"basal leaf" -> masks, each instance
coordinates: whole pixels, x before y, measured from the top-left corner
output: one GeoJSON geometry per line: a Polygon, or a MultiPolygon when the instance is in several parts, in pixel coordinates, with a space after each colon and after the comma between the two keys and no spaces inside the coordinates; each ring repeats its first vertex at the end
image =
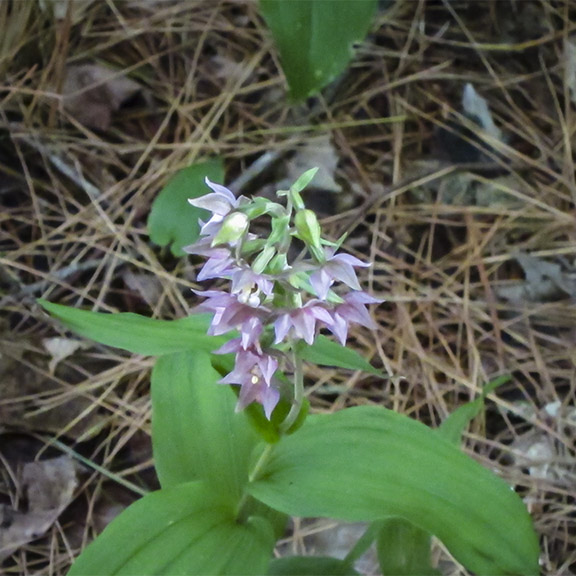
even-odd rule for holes
{"type": "Polygon", "coordinates": [[[424,425],[405,416],[377,407],[355,407],[333,414],[310,417],[301,429],[276,445],[259,479],[250,486],[251,493],[269,506],[294,516],[324,516],[350,521],[373,521],[395,515],[440,538],[456,558],[470,570],[479,574],[538,574],[538,543],[530,518],[522,501],[507,484],[464,454],[455,446],[424,425]]]}
{"type": "Polygon", "coordinates": [[[319,365],[339,367],[352,370],[358,370],[370,373],[379,376],[384,377],[383,373],[375,368],[368,362],[356,351],[341,345],[322,335],[319,335],[311,346],[306,345],[302,346],[300,353],[301,357],[305,360],[319,365]]]}
{"type": "Polygon", "coordinates": [[[377,0],[300,0],[296,1],[276,0],[260,0],[261,11],[272,33],[289,87],[291,99],[301,100],[319,91],[344,70],[352,56],[353,43],[363,39],[367,33],[377,6],[377,0]]]}
{"type": "Polygon", "coordinates": [[[389,518],[378,523],[377,529],[376,544],[381,573],[397,576],[440,576],[440,572],[432,568],[430,556],[430,535],[421,529],[400,518],[389,518]]]}
{"type": "Polygon", "coordinates": [[[132,505],[109,524],[102,534],[83,552],[68,572],[68,576],[98,576],[185,575],[189,576],[222,575],[259,575],[265,573],[272,554],[274,539],[270,524],[261,518],[254,517],[242,523],[236,521],[230,508],[202,483],[194,482],[173,487],[149,494],[132,505]]]}
{"type": "Polygon", "coordinates": [[[194,480],[204,480],[233,503],[238,501],[247,482],[250,456],[259,439],[243,412],[235,413],[236,398],[229,386],[217,384],[220,376],[212,366],[209,354],[201,351],[190,351],[161,356],[157,361],[152,371],[152,437],[156,469],[163,488],[194,480]]]}
{"type": "Polygon", "coordinates": [[[202,196],[211,192],[204,182],[206,177],[215,182],[222,182],[224,178],[224,172],[222,160],[213,160],[208,162],[193,165],[181,170],[174,175],[154,200],[148,219],[148,227],[151,240],[156,244],[162,246],[170,245],[172,254],[176,256],[184,256],[182,248],[198,240],[200,228],[197,219],[206,217],[208,212],[190,205],[187,199],[202,196]]]}
{"type": "Polygon", "coordinates": [[[137,354],[148,355],[160,355],[185,350],[213,351],[227,341],[229,337],[213,337],[206,334],[211,318],[209,314],[198,314],[177,320],[169,321],[154,319],[131,313],[102,313],[78,309],[53,303],[43,300],[37,301],[46,311],[59,320],[69,329],[82,336],[112,347],[123,349],[137,354]]]}

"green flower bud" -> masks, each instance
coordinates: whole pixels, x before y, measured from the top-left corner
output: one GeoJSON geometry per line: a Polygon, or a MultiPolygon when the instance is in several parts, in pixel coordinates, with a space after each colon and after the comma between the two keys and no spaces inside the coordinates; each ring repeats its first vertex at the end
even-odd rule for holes
{"type": "Polygon", "coordinates": [[[297,235],[307,246],[313,252],[322,252],[321,239],[321,228],[316,215],[312,210],[306,209],[297,212],[294,219],[297,235]]]}
{"type": "Polygon", "coordinates": [[[229,214],[224,220],[220,229],[212,242],[212,246],[223,244],[228,244],[233,245],[239,241],[247,230],[249,225],[249,219],[247,215],[241,212],[236,211],[229,214]]]}
{"type": "Polygon", "coordinates": [[[258,274],[262,274],[276,253],[276,250],[273,245],[269,244],[264,247],[264,248],[260,254],[256,257],[252,265],[252,269],[254,273],[258,274]]]}
{"type": "Polygon", "coordinates": [[[287,258],[285,254],[280,253],[275,255],[271,260],[268,266],[268,272],[271,274],[275,274],[279,275],[286,271],[289,268],[287,258]]]}

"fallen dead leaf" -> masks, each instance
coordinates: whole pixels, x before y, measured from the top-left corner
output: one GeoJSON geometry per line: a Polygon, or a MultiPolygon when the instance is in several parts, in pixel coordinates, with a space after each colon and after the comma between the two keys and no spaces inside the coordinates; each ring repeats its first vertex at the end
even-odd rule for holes
{"type": "Polygon", "coordinates": [[[517,437],[511,445],[513,457],[516,464],[527,469],[528,473],[535,478],[552,481],[556,484],[570,488],[576,482],[576,464],[571,456],[569,447],[573,446],[576,430],[576,408],[569,406],[565,406],[559,400],[547,404],[539,410],[535,408],[533,404],[518,402],[514,404],[515,414],[524,418],[529,422],[535,419],[545,419],[549,426],[557,431],[559,437],[564,438],[562,443],[543,430],[536,427],[529,431],[517,437]]]}
{"type": "Polygon", "coordinates": [[[339,159],[330,138],[329,133],[321,136],[307,140],[305,144],[301,147],[293,158],[288,162],[286,179],[291,185],[303,172],[317,166],[318,170],[311,184],[314,188],[328,192],[341,192],[341,187],[334,179],[336,169],[339,159]]]}
{"type": "Polygon", "coordinates": [[[154,275],[142,273],[135,273],[129,270],[127,270],[121,275],[128,288],[139,295],[149,306],[153,307],[158,301],[162,292],[162,286],[158,277],[154,275]]]}
{"type": "Polygon", "coordinates": [[[11,555],[21,546],[44,535],[71,501],[77,484],[77,464],[66,455],[58,458],[25,464],[23,468],[20,480],[20,489],[28,503],[28,508],[26,512],[20,511],[9,505],[0,505],[0,562],[11,555]]]}
{"type": "Polygon", "coordinates": [[[56,367],[58,363],[71,355],[83,345],[80,341],[67,338],[56,337],[52,338],[47,338],[42,341],[45,349],[52,356],[48,366],[50,374],[54,374],[56,367]]]}
{"type": "Polygon", "coordinates": [[[215,76],[220,79],[224,79],[232,83],[237,82],[246,77],[248,65],[250,64],[245,60],[240,61],[234,60],[231,56],[218,54],[214,56],[212,60],[216,68],[215,76]]]}
{"type": "MultiPolygon", "coordinates": [[[[521,209],[525,204],[521,196],[522,185],[516,177],[510,174],[493,178],[484,178],[467,171],[457,171],[438,180],[429,182],[410,190],[411,195],[420,202],[429,204],[440,203],[444,205],[464,206],[499,207],[510,209],[521,209]]],[[[418,174],[419,167],[416,162],[409,174],[418,174]]]]}
{"type": "Polygon", "coordinates": [[[573,275],[565,272],[560,264],[537,258],[525,253],[517,253],[516,259],[523,269],[525,276],[525,281],[518,281],[506,286],[501,286],[496,289],[497,296],[517,305],[533,302],[542,302],[559,300],[569,296],[576,297],[576,280],[573,275]]]}
{"type": "Polygon", "coordinates": [[[0,423],[19,431],[29,430],[59,433],[66,428],[66,434],[76,438],[87,438],[98,432],[102,423],[102,416],[93,409],[93,403],[82,395],[65,394],[56,381],[48,378],[40,366],[37,370],[20,358],[21,354],[22,344],[14,343],[10,346],[5,342],[0,342],[0,423]],[[51,402],[53,397],[59,397],[58,402],[51,402]],[[67,427],[72,421],[78,419],[73,426],[67,427]]]}
{"type": "Polygon", "coordinates": [[[89,127],[101,130],[105,130],[110,126],[113,112],[117,111],[123,103],[141,90],[141,86],[136,82],[125,77],[117,71],[102,65],[82,64],[67,67],[62,92],[64,109],[81,123],[89,127]]]}
{"type": "Polygon", "coordinates": [[[473,85],[468,82],[464,87],[462,99],[462,108],[467,117],[478,123],[487,134],[498,141],[502,141],[502,132],[494,123],[487,101],[477,93],[473,85]]]}
{"type": "Polygon", "coordinates": [[[565,73],[566,83],[569,89],[572,102],[576,105],[576,37],[565,38],[564,49],[564,54],[566,71],[565,73]]]}
{"type": "Polygon", "coordinates": [[[38,4],[42,11],[51,13],[56,20],[63,20],[70,14],[71,23],[75,24],[81,21],[87,9],[95,0],[39,0],[38,4]]]}
{"type": "Polygon", "coordinates": [[[499,155],[491,143],[506,142],[502,132],[495,124],[486,99],[479,95],[472,84],[467,83],[463,90],[461,104],[462,115],[468,120],[468,125],[463,125],[461,119],[453,117],[447,119],[444,126],[438,128],[435,132],[435,155],[457,163],[490,162],[492,155],[499,155]],[[488,141],[484,141],[482,134],[488,141]],[[486,155],[487,149],[491,153],[486,155]]]}

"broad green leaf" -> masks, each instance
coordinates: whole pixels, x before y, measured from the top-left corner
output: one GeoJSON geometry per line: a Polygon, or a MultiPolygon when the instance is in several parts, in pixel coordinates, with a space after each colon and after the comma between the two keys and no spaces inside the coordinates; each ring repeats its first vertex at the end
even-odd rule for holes
{"type": "Polygon", "coordinates": [[[177,320],[169,321],[154,319],[131,313],[103,313],[77,309],[41,300],[37,301],[46,311],[59,320],[69,329],[82,336],[112,347],[123,349],[136,354],[149,355],[159,355],[186,350],[214,351],[230,338],[228,336],[214,337],[206,334],[211,318],[210,314],[198,314],[177,320]]]}
{"type": "Polygon", "coordinates": [[[331,557],[299,556],[291,556],[272,560],[268,569],[267,576],[358,576],[358,572],[346,561],[331,557]]]}
{"type": "Polygon", "coordinates": [[[376,541],[378,557],[382,574],[397,576],[439,576],[440,572],[432,568],[430,558],[430,535],[419,528],[400,518],[391,518],[378,523],[378,529],[376,541]]]}
{"type": "Polygon", "coordinates": [[[311,346],[303,345],[299,352],[301,357],[306,361],[319,365],[339,367],[352,370],[359,370],[379,376],[384,377],[383,373],[375,368],[358,353],[354,350],[343,346],[322,335],[318,335],[315,341],[311,346]]]}
{"type": "Polygon", "coordinates": [[[510,375],[503,375],[486,384],[481,394],[478,398],[459,407],[446,418],[441,424],[437,431],[442,436],[456,445],[460,445],[462,435],[467,426],[475,417],[479,415],[484,406],[484,402],[487,395],[495,390],[496,388],[510,380],[510,375]]]}
{"type": "Polygon", "coordinates": [[[156,244],[162,246],[170,245],[171,251],[174,256],[180,256],[184,255],[182,248],[193,243],[198,239],[200,228],[197,219],[206,217],[208,212],[188,204],[188,199],[202,196],[211,192],[204,182],[207,176],[211,181],[220,182],[224,179],[223,162],[219,159],[190,166],[181,170],[175,174],[157,196],[152,205],[148,220],[148,227],[151,240],[156,244]]]}
{"type": "Polygon", "coordinates": [[[400,517],[441,539],[455,557],[470,570],[480,574],[538,574],[538,542],[524,504],[508,485],[426,426],[405,416],[377,407],[355,407],[333,414],[310,417],[297,433],[284,439],[274,447],[268,462],[263,468],[259,479],[249,486],[251,493],[269,506],[294,516],[324,516],[350,521],[376,521],[392,516],[400,517]]]}
{"type": "Polygon", "coordinates": [[[85,550],[72,566],[67,576],[95,576],[188,575],[259,575],[266,572],[274,545],[274,539],[270,525],[262,518],[254,517],[242,523],[235,519],[230,508],[221,502],[215,494],[199,481],[173,487],[149,494],[129,507],[109,524],[102,534],[85,550]]]}
{"type": "Polygon", "coordinates": [[[363,40],[368,31],[377,6],[377,0],[300,0],[296,1],[276,0],[260,0],[261,11],[272,34],[289,87],[291,99],[298,101],[318,92],[344,70],[353,55],[352,49],[355,42],[363,40]]]}
{"type": "Polygon", "coordinates": [[[234,503],[238,502],[248,481],[250,456],[260,439],[244,414],[235,412],[236,397],[229,386],[217,384],[220,376],[212,366],[209,354],[201,351],[190,351],[161,356],[153,367],[151,383],[152,407],[152,437],[156,469],[163,488],[194,480],[205,480],[217,491],[234,503]]]}

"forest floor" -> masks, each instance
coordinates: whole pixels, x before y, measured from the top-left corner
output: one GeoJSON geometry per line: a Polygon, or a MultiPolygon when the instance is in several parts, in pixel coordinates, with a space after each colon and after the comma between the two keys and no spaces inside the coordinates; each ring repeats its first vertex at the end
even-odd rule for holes
{"type": "MultiPolygon", "coordinates": [[[[254,1],[83,1],[68,13],[50,14],[31,1],[0,4],[0,211],[0,563],[2,574],[64,574],[79,550],[119,512],[140,496],[132,488],[157,488],[150,445],[149,360],[79,339],[43,313],[36,298],[91,310],[132,312],[167,319],[184,317],[196,302],[192,291],[200,261],[177,257],[150,242],[146,224],[152,201],[173,174],[188,165],[213,158],[224,159],[227,184],[238,194],[268,194],[308,168],[320,166],[319,176],[307,197],[331,238],[348,232],[345,250],[374,264],[360,273],[363,287],[386,302],[371,310],[379,330],[353,329],[350,345],[391,376],[385,380],[364,374],[307,367],[308,392],[313,411],[326,412],[356,405],[381,404],[434,427],[499,375],[510,379],[487,397],[485,410],[464,435],[464,449],[511,484],[522,495],[541,538],[541,569],[548,575],[576,574],[576,305],[576,177],[574,167],[576,113],[576,6],[566,1],[385,1],[366,41],[359,46],[348,70],[320,95],[300,105],[290,105],[277,54],[254,1]]],[[[281,549],[286,553],[326,553],[323,542],[346,541],[332,521],[296,522],[281,549]]],[[[437,543],[433,557],[445,574],[466,574],[437,543]]]]}

